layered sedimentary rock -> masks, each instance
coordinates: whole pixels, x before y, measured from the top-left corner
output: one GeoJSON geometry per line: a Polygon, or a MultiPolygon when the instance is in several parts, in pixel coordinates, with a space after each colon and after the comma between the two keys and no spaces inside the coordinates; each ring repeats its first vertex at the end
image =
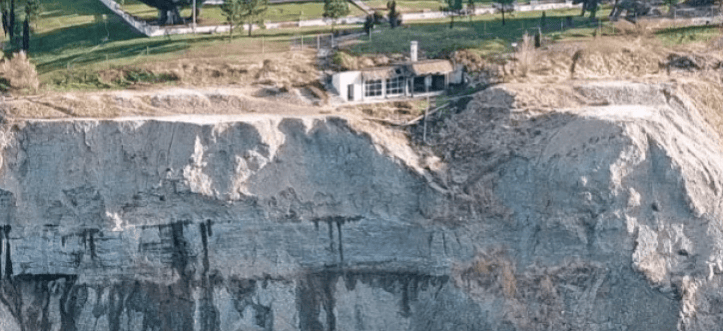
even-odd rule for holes
{"type": "Polygon", "coordinates": [[[575,93],[606,100],[606,105],[535,115],[514,114],[514,96],[501,87],[477,94],[466,111],[449,119],[437,143],[437,156],[417,154],[408,143],[368,129],[354,120],[327,116],[203,116],[102,120],[29,120],[5,126],[0,175],[0,330],[579,330],[711,330],[723,316],[716,304],[721,297],[721,176],[723,168],[719,142],[700,115],[668,86],[620,84],[579,85],[575,93]]]}

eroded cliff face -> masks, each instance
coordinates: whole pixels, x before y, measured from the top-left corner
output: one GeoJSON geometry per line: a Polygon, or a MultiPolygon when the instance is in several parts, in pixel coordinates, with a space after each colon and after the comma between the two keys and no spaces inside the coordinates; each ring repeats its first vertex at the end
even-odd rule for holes
{"type": "Polygon", "coordinates": [[[0,141],[4,147],[0,172],[0,330],[581,330],[711,330],[723,315],[716,308],[721,296],[721,195],[723,163],[717,137],[693,108],[669,86],[622,83],[576,85],[574,92],[607,100],[606,106],[590,106],[535,115],[516,113],[515,94],[501,87],[479,93],[467,110],[448,119],[435,141],[438,157],[417,155],[408,143],[355,120],[325,116],[204,116],[103,120],[30,120],[7,127],[0,141]]]}

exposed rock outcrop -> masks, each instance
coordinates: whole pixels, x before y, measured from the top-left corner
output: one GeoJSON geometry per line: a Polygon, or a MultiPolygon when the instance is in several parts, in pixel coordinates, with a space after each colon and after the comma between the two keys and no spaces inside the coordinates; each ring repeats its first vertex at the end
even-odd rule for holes
{"type": "Polygon", "coordinates": [[[569,88],[571,94],[600,101],[599,105],[541,113],[521,112],[515,90],[494,87],[475,96],[467,110],[448,119],[434,141],[438,157],[417,155],[407,142],[385,136],[383,130],[349,119],[324,116],[201,116],[99,120],[28,120],[6,128],[1,136],[0,203],[0,330],[468,330],[713,330],[723,315],[716,307],[721,295],[723,160],[718,136],[681,93],[669,85],[618,83],[587,83],[569,88]]]}

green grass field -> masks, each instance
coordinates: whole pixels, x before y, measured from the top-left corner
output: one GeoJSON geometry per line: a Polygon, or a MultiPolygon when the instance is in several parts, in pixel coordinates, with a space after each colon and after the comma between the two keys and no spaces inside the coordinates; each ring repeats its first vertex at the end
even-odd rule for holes
{"type": "Polygon", "coordinates": [[[656,32],[656,36],[662,41],[664,45],[678,45],[693,42],[707,42],[717,37],[721,37],[721,30],[716,26],[697,26],[693,27],[668,28],[656,32]]]}
{"type": "MultiPolygon", "coordinates": [[[[444,2],[432,0],[397,0],[397,10],[403,13],[429,11],[439,11],[441,7],[445,5],[444,2]]],[[[387,12],[387,0],[369,0],[364,2],[369,6],[375,10],[387,12]]],[[[475,0],[476,3],[483,4],[491,4],[493,0],[475,0]]],[[[466,5],[466,0],[464,2],[466,5]]]]}
{"type": "MultiPolygon", "coordinates": [[[[373,35],[372,41],[367,40],[351,47],[350,52],[357,54],[400,53],[408,51],[409,41],[416,40],[420,43],[420,50],[426,53],[428,57],[436,57],[444,53],[460,49],[476,49],[484,53],[500,52],[509,48],[510,43],[520,39],[524,32],[535,33],[540,22],[541,12],[520,12],[511,17],[506,14],[506,24],[502,25],[501,14],[470,17],[456,17],[454,28],[449,30],[449,19],[417,21],[405,22],[406,27],[394,29],[384,29],[383,33],[373,35]]],[[[563,39],[590,38],[594,29],[585,27],[590,21],[587,16],[583,18],[579,16],[579,9],[546,11],[546,21],[542,32],[557,40],[563,39]],[[572,16],[576,27],[561,29],[560,23],[568,16],[572,16]]],[[[603,9],[598,12],[599,17],[607,18],[610,9],[603,9]]]]}
{"type": "MultiPolygon", "coordinates": [[[[33,23],[34,32],[31,38],[30,55],[41,76],[74,67],[120,65],[162,60],[186,55],[194,50],[213,49],[220,46],[228,47],[227,34],[211,35],[192,35],[148,38],[138,33],[97,0],[55,0],[43,4],[44,10],[39,19],[33,23]]],[[[258,37],[263,36],[267,46],[267,51],[288,49],[288,39],[299,34],[309,34],[328,33],[330,27],[309,27],[309,28],[273,30],[260,30],[254,31],[255,38],[240,37],[242,33],[238,33],[232,45],[240,50],[240,54],[258,52],[258,46],[261,42],[258,37]]]]}
{"type": "MultiPolygon", "coordinates": [[[[323,2],[305,2],[303,3],[295,3],[271,4],[266,14],[266,20],[270,22],[280,22],[323,18],[323,2]]],[[[150,20],[157,19],[157,10],[142,3],[136,0],[125,0],[124,10],[133,15],[143,19],[150,20]]],[[[222,14],[220,6],[203,6],[198,22],[202,25],[215,25],[224,24],[225,18],[222,14]]],[[[360,9],[350,4],[349,8],[350,10],[349,16],[363,16],[364,14],[360,9]]],[[[180,13],[186,17],[190,17],[192,13],[192,9],[185,9],[180,13]]]]}

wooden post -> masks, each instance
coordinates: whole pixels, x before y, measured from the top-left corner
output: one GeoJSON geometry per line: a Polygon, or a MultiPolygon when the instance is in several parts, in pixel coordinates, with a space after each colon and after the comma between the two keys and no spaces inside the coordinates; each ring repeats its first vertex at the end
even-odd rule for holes
{"type": "Polygon", "coordinates": [[[193,9],[192,7],[193,13],[192,12],[193,21],[192,25],[193,31],[193,33],[196,34],[196,24],[197,20],[196,15],[196,0],[193,0],[193,9]]]}
{"type": "Polygon", "coordinates": [[[317,34],[317,51],[321,50],[320,49],[320,35],[317,34]]]}
{"type": "Polygon", "coordinates": [[[265,52],[265,36],[262,36],[262,54],[266,53],[265,52]]]}
{"type": "Polygon", "coordinates": [[[302,35],[300,36],[301,44],[301,49],[303,52],[304,44],[304,36],[302,35]]]}
{"type": "MultiPolygon", "coordinates": [[[[430,100],[429,95],[427,95],[427,106],[425,109],[424,121],[423,128],[423,141],[426,145],[426,135],[427,121],[427,117],[430,105],[430,100]]],[[[428,89],[427,88],[427,93],[428,93],[428,89]]],[[[425,85],[426,87],[426,83],[425,81],[425,85]]]]}

